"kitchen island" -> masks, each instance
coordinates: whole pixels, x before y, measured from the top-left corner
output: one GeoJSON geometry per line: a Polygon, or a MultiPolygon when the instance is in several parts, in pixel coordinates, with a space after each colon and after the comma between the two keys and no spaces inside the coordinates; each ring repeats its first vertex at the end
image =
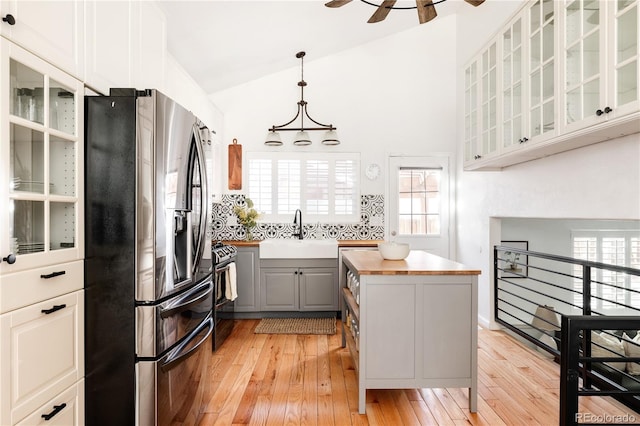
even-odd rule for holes
{"type": "Polygon", "coordinates": [[[384,260],[378,251],[352,250],[342,255],[343,271],[340,277],[342,297],[342,347],[348,346],[352,355],[358,376],[358,403],[360,413],[365,414],[366,389],[444,388],[465,387],[469,389],[469,408],[472,413],[477,411],[477,277],[480,271],[422,251],[412,251],[405,260],[396,261],[384,260]]]}

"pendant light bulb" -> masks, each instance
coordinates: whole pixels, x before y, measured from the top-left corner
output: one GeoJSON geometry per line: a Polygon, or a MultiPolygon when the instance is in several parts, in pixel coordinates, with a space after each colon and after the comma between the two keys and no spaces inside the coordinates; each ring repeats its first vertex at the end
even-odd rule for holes
{"type": "Polygon", "coordinates": [[[309,135],[307,131],[298,131],[296,134],[294,141],[294,145],[299,146],[306,146],[311,144],[312,142],[309,135]]]}
{"type": "Polygon", "coordinates": [[[324,145],[334,146],[340,144],[337,133],[335,130],[330,130],[326,132],[325,133],[321,143],[324,145]]]}
{"type": "Polygon", "coordinates": [[[264,144],[268,146],[280,146],[283,144],[279,133],[274,131],[269,131],[265,140],[264,144]]]}

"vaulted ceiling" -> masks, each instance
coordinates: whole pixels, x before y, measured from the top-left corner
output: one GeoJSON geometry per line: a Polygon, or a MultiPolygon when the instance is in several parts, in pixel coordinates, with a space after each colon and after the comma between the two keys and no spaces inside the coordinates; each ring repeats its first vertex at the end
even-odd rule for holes
{"type": "MultiPolygon", "coordinates": [[[[353,1],[339,8],[329,8],[324,6],[325,1],[309,0],[235,0],[181,1],[157,1],[167,16],[168,49],[174,57],[207,93],[213,93],[284,69],[299,66],[299,60],[294,57],[296,53],[303,50],[307,52],[306,61],[310,61],[411,28],[419,26],[416,10],[392,10],[384,21],[372,24],[366,22],[377,8],[361,1],[353,1]]],[[[458,7],[472,7],[460,0],[449,0],[437,6],[438,17],[442,17],[454,13],[458,7]]],[[[415,6],[415,1],[401,1],[395,4],[400,7],[415,6]]],[[[376,4],[381,4],[381,0],[371,0],[376,4]]],[[[374,52],[382,56],[386,52],[374,52]]]]}

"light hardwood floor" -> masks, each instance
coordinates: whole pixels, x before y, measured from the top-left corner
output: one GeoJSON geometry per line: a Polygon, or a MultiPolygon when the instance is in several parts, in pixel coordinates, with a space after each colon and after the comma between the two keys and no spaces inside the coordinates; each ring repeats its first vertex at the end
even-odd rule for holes
{"type": "MultiPolygon", "coordinates": [[[[260,320],[237,320],[233,334],[212,357],[210,372],[210,399],[200,425],[355,425],[558,425],[559,401],[559,365],[517,342],[510,336],[501,331],[480,330],[478,355],[479,377],[478,413],[469,413],[466,389],[367,390],[366,416],[357,413],[357,379],[348,350],[341,348],[340,319],[336,335],[265,335],[252,332],[260,320]]],[[[586,415],[633,415],[640,425],[640,415],[609,398],[581,397],[580,412],[586,415]]]]}

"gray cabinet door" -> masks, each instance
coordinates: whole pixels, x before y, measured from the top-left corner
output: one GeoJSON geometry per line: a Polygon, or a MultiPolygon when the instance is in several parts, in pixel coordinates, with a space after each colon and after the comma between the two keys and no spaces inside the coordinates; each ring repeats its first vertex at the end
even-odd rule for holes
{"type": "Polygon", "coordinates": [[[262,311],[295,311],[299,310],[299,297],[298,278],[299,276],[297,268],[261,268],[260,281],[261,279],[261,293],[260,295],[262,311]]]}
{"type": "Polygon", "coordinates": [[[237,312],[260,312],[259,281],[259,249],[256,247],[237,247],[236,271],[237,273],[237,292],[238,296],[234,303],[234,310],[237,312]]]}
{"type": "Polygon", "coordinates": [[[337,311],[339,307],[337,287],[337,268],[301,268],[298,275],[300,284],[300,311],[337,311]]]}

